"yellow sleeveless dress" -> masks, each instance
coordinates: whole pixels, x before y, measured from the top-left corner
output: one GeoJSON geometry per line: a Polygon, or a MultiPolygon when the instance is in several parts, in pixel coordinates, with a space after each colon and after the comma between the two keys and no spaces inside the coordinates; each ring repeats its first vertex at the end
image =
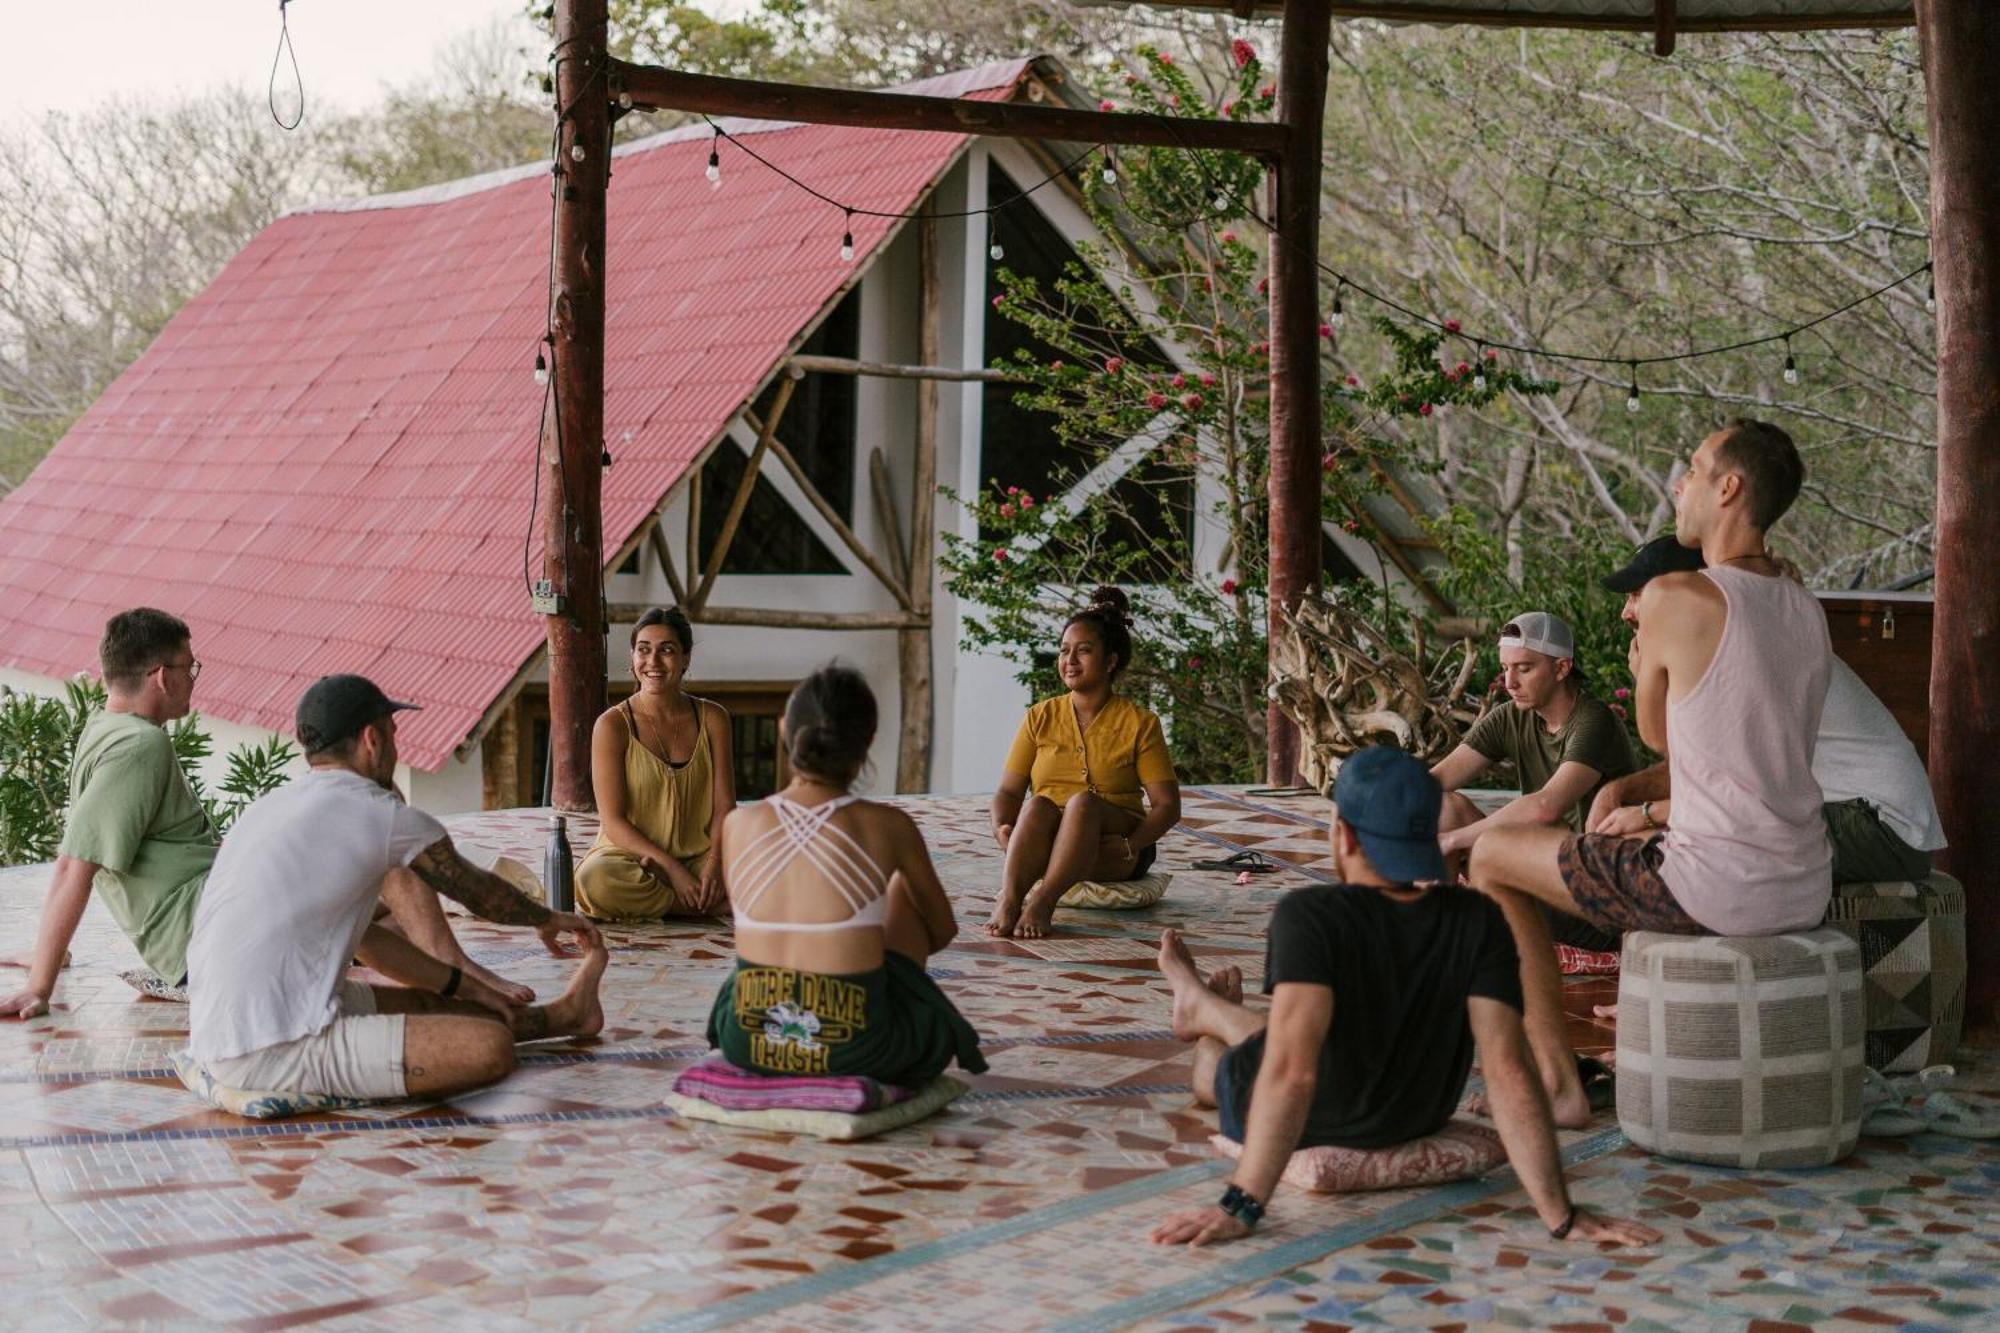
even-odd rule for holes
{"type": "MultiPolygon", "coordinates": [[[[629,703],[623,705],[628,735],[624,759],[626,816],[638,829],[699,879],[711,850],[710,825],[713,813],[713,759],[701,700],[697,700],[698,740],[686,764],[670,766],[640,741],[629,703]]],[[[594,918],[617,920],[655,919],[684,910],[670,884],[647,873],[637,857],[614,845],[601,832],[576,868],[575,893],[578,910],[594,918]]]]}

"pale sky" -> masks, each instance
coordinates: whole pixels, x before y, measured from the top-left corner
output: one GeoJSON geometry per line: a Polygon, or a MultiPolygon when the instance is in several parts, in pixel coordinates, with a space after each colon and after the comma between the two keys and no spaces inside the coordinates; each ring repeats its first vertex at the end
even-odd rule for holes
{"type": "MultiPolygon", "coordinates": [[[[113,96],[164,97],[233,82],[258,91],[265,88],[280,32],[277,0],[0,0],[0,46],[12,55],[0,85],[0,123],[13,124],[51,110],[86,110],[113,96]]],[[[522,14],[522,0],[291,0],[289,26],[305,85],[309,117],[316,102],[356,109],[377,99],[383,86],[404,83],[428,69],[439,43],[461,32],[522,14]]],[[[741,12],[751,0],[723,0],[710,6],[711,12],[741,12]]],[[[291,77],[288,60],[279,77],[291,77]]]]}

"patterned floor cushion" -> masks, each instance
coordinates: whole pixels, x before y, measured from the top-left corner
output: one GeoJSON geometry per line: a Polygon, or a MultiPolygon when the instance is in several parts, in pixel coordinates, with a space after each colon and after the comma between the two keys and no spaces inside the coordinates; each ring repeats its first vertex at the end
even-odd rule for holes
{"type": "MultiPolygon", "coordinates": [[[[1456,1119],[1432,1136],[1382,1149],[1359,1149],[1323,1146],[1294,1151],[1281,1177],[1283,1183],[1314,1193],[1346,1193],[1425,1186],[1480,1176],[1506,1163],[1505,1150],[1495,1129],[1456,1119]]],[[[1240,1157],[1243,1146],[1218,1133],[1209,1140],[1219,1152],[1232,1159],[1240,1157]]]]}
{"type": "Polygon", "coordinates": [[[137,968],[119,973],[120,979],[148,998],[185,1004],[189,1001],[186,985],[169,982],[147,968],[137,968]]]}
{"type": "Polygon", "coordinates": [[[1914,1072],[1951,1058],[1958,1047],[1963,1022],[1967,977],[1965,897],[1961,884],[1939,871],[1924,880],[1837,885],[1825,924],[1846,933],[1860,947],[1865,975],[1866,1061],[1869,1067],[1888,1072],[1914,1072]]]}
{"type": "Polygon", "coordinates": [[[238,1089],[217,1082],[208,1070],[183,1049],[173,1055],[173,1066],[185,1087],[217,1109],[245,1118],[274,1119],[298,1114],[352,1109],[371,1104],[368,1100],[323,1094],[274,1092],[238,1089]]]}
{"type": "Polygon", "coordinates": [[[1826,1166],[1853,1151],[1863,1111],[1863,987],[1860,949],[1840,930],[1823,928],[1768,937],[1679,936],[1637,931],[1626,935],[1617,1016],[1616,1095],[1619,1124],[1633,1144],[1664,1156],[1738,1167],[1826,1166]]]}
{"type": "Polygon", "coordinates": [[[1064,893],[1057,904],[1061,907],[1112,910],[1132,910],[1152,906],[1162,898],[1172,879],[1170,873],[1153,873],[1136,879],[1124,881],[1079,881],[1064,893]]]}
{"type": "Polygon", "coordinates": [[[762,1131],[800,1133],[831,1141],[851,1141],[872,1137],[925,1119],[968,1091],[968,1085],[955,1078],[942,1074],[909,1099],[884,1108],[862,1113],[794,1109],[730,1110],[699,1098],[673,1093],[664,1098],[667,1107],[685,1118],[762,1131]]]}

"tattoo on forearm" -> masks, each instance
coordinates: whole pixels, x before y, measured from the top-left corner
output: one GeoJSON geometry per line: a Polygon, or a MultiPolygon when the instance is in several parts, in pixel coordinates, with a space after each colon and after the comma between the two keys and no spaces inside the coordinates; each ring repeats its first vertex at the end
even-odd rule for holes
{"type": "Polygon", "coordinates": [[[436,892],[459,903],[483,919],[501,924],[541,926],[553,915],[547,907],[533,901],[498,876],[466,863],[447,836],[424,850],[411,864],[411,869],[436,892]]]}

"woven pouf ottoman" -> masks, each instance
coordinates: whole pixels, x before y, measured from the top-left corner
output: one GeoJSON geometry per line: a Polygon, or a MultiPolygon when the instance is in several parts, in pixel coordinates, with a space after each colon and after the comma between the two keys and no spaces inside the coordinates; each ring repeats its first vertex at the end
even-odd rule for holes
{"type": "Polygon", "coordinates": [[[1625,935],[1617,1019],[1616,1093],[1619,1123],[1631,1143],[1665,1157],[1737,1167],[1813,1167],[1837,1161],[1855,1147],[1861,1122],[1864,1037],[1862,957],[1854,941],[1838,929],[1825,928],[1768,937],[1682,936],[1637,931],[1625,935]]]}
{"type": "Polygon", "coordinates": [[[1837,885],[1825,925],[1841,930],[1859,945],[1863,963],[1867,1066],[1886,1072],[1913,1072],[1952,1057],[1961,1036],[1967,981],[1965,896],[1961,884],[1948,875],[1935,872],[1923,880],[1837,885]]]}

